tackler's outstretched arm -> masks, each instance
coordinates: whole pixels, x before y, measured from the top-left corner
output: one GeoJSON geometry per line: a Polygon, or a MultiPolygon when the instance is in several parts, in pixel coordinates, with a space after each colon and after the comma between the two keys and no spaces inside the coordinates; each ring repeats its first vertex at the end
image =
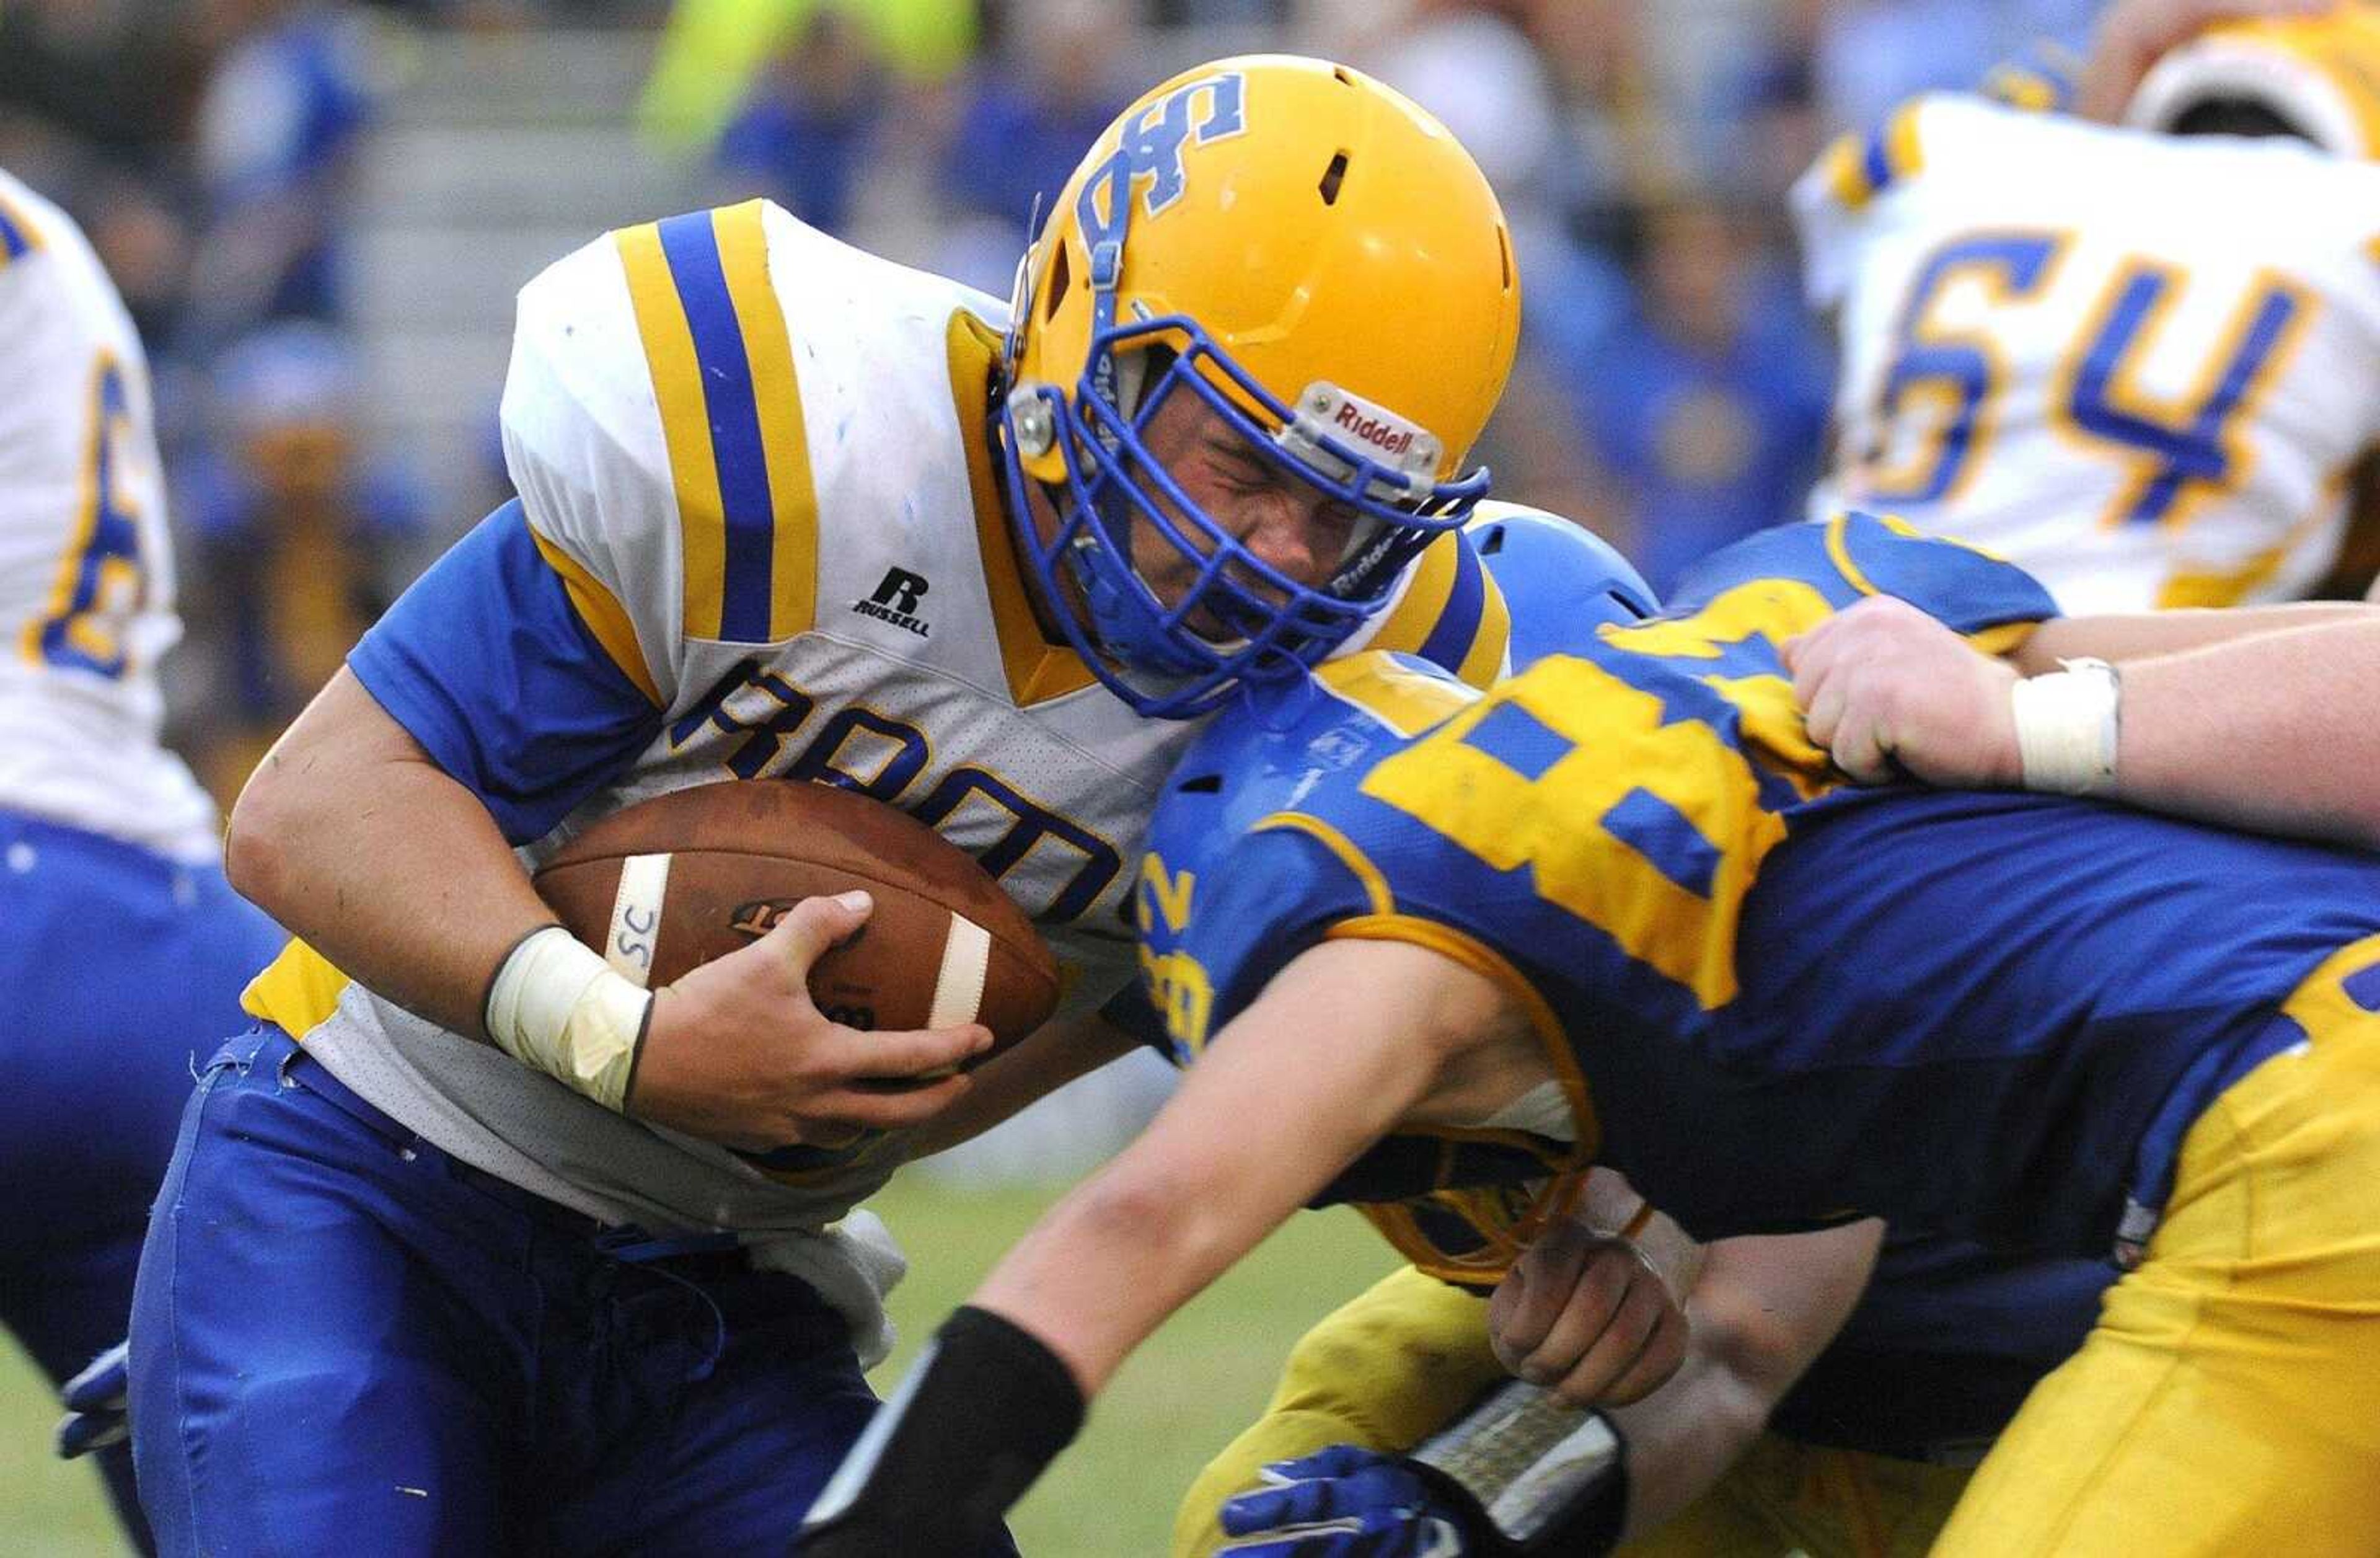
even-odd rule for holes
{"type": "Polygon", "coordinates": [[[1138,1140],[1057,1206],[1014,1248],[927,1350],[811,1511],[801,1552],[880,1557],[967,1551],[1073,1436],[1084,1407],[1132,1349],[1425,1100],[1458,1056],[1507,1037],[1519,1018],[1498,985],[1437,953],[1399,942],[1332,941],[1302,955],[1210,1042],[1177,1093],[1138,1140]]]}

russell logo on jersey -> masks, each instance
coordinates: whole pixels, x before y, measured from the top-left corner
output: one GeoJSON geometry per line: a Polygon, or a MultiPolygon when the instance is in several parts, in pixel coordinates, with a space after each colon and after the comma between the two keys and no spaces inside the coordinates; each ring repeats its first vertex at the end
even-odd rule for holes
{"type": "Polygon", "coordinates": [[[881,620],[923,638],[929,636],[929,626],[916,615],[919,601],[929,591],[929,583],[924,577],[896,566],[889,569],[869,598],[852,603],[852,612],[881,620]]]}

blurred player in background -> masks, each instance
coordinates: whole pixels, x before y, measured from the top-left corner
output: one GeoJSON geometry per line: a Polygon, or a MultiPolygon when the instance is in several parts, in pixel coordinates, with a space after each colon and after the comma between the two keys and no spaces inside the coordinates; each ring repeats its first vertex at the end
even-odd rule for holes
{"type": "Polygon", "coordinates": [[[845,1216],[904,1157],[888,1129],[919,1124],[979,1086],[963,1076],[896,1089],[979,1051],[980,1030],[862,1034],[827,1021],[803,990],[808,963],[865,919],[866,904],[810,899],[757,944],[651,992],[560,931],[521,870],[592,818],[694,783],[772,776],[838,784],[909,809],[979,858],[1048,931],[1073,972],[1075,1015],[985,1070],[1064,1080],[1129,1043],[1087,1015],[1130,980],[1135,950],[1123,914],[1148,807],[1202,713],[1354,643],[1398,648],[1488,682],[1505,666],[1506,608],[1457,529],[1487,482],[1463,461],[1500,394],[1517,335],[1518,285],[1497,199],[1452,137],[1394,92],[1328,63],[1263,55],[1200,67],[1142,96],[1090,149],[1022,271],[1016,308],[856,252],[759,201],[622,229],[561,261],[524,289],[502,420],[516,493],[401,598],[268,757],[234,812],[233,873],[303,937],[249,991],[261,1026],[207,1065],[145,1254],[132,1333],[132,1414],[143,1491],[166,1551],[331,1550],[368,1528],[380,1551],[431,1553],[535,1547],[741,1552],[778,1548],[874,1405],[859,1369],[887,1345],[880,1298],[900,1266],[870,1218],[845,1216]]]}
{"type": "Polygon", "coordinates": [[[1814,516],[1848,503],[1890,511],[1931,532],[1957,535],[2022,561],[2072,614],[2300,599],[2325,577],[2341,549],[2357,468],[2380,434],[2380,268],[2374,264],[2380,128],[2380,10],[2346,2],[2322,14],[2230,22],[2163,55],[2120,108],[2133,130],[1951,94],[1917,99],[1873,135],[1840,143],[1796,189],[1810,298],[1838,316],[1842,347],[1834,471],[1811,500],[1814,516]]]}
{"type": "MultiPolygon", "coordinates": [[[[0,172],[0,362],[10,388],[0,411],[0,894],[9,931],[0,952],[0,1056],[9,1077],[0,1175],[20,1214],[0,1243],[0,1317],[53,1380],[63,1381],[110,1344],[128,1315],[149,1203],[165,1167],[203,1032],[237,1027],[239,990],[282,944],[278,930],[225,882],[214,809],[180,760],[159,745],[158,659],[180,635],[146,359],[132,323],[78,227],[56,207],[0,172]]],[[[128,1531],[145,1543],[126,1447],[107,1449],[102,1466],[128,1531]]]]}
{"type": "Polygon", "coordinates": [[[191,610],[192,649],[204,654],[206,723],[191,738],[192,761],[210,790],[227,806],[277,736],[339,668],[346,653],[392,601],[391,559],[403,557],[422,523],[420,497],[399,467],[368,456],[358,435],[362,387],[354,351],[340,335],[311,322],[287,321],[255,330],[222,357],[212,374],[212,437],[179,470],[183,514],[189,535],[193,593],[242,602],[238,612],[191,610]]]}

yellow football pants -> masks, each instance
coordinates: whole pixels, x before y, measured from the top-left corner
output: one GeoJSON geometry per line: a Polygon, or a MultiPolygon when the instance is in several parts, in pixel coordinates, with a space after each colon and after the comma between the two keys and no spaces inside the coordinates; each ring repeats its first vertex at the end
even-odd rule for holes
{"type": "MultiPolygon", "coordinates": [[[[1937,1550],[1949,1555],[2289,1554],[2292,1558],[2380,1554],[2380,1019],[2340,982],[2380,963],[2380,936],[2334,955],[2283,1008],[2307,1031],[2306,1046],[2265,1062],[2220,1095],[2184,1138],[2171,1198],[2140,1267],[2110,1288],[2100,1321],[2079,1353],[2038,1385],[1974,1478],[1937,1550]]],[[[2355,980],[2355,994],[2380,1004],[2380,991],[2355,980]]]]}
{"type": "MultiPolygon", "coordinates": [[[[1293,1350],[1267,1413],[1208,1465],[1186,1493],[1177,1514],[1172,1550],[1176,1558],[1208,1558],[1224,1540],[1218,1521],[1221,1503],[1256,1484],[1260,1467],[1343,1442],[1397,1453],[1412,1449],[1505,1375],[1488,1344],[1485,1300],[1407,1268],[1392,1273],[1317,1325],[1293,1350]]],[[[1622,1548],[1625,1558],[1780,1558],[1798,1550],[1815,1558],[1915,1558],[1925,1552],[1965,1486],[1969,1472],[1840,1451],[1814,1449],[1770,1435],[1760,1440],[1709,1494],[1655,1535],[1622,1548]]]]}
{"type": "Polygon", "coordinates": [[[1654,1533],[1621,1546],[1621,1558],[1782,1558],[1797,1552],[1811,1558],[1924,1558],[1967,1486],[1972,1470],[1800,1443],[1775,1434],[1764,1434],[1707,1493],[1654,1533]]]}
{"type": "MultiPolygon", "coordinates": [[[[2082,1350],[2042,1382],[1970,1483],[1935,1551],[1953,1558],[2030,1558],[2045,1554],[2146,1558],[2281,1553],[2299,1558],[2380,1555],[2380,974],[2350,993],[2342,980],[2380,965],[2380,936],[2329,958],[2283,1008],[2309,1035],[2305,1046],[2259,1065],[2214,1102],[2184,1138],[2170,1200],[2141,1266],[2113,1287],[2082,1350]]],[[[1269,1410],[1204,1470],[1176,1517],[1174,1553],[1203,1558],[1220,1539],[1215,1513],[1265,1465],[1344,1441],[1398,1453],[1412,1448],[1500,1374],[1484,1336],[1484,1301],[1407,1271],[1396,1272],[1322,1322],[1298,1345],[1269,1410]]],[[[1768,1558],[1797,1546],[1816,1557],[1920,1552],[1965,1473],[1791,1445],[1769,1438],[1755,1449],[1708,1497],[1628,1553],[1768,1558]]]]}

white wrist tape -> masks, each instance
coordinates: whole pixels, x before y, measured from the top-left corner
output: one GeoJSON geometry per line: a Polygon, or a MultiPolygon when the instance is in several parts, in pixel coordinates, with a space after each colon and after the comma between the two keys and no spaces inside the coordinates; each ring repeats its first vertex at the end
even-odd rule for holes
{"type": "Polygon", "coordinates": [[[2088,796],[2114,788],[2119,734],[2120,677],[2115,666],[2101,659],[2060,661],[2062,670],[2017,681],[2011,690],[2011,707],[2026,788],[2034,792],[2088,796]]]}
{"type": "Polygon", "coordinates": [[[616,1112],[622,1109],[652,995],[619,973],[560,926],[549,926],[525,938],[507,957],[491,986],[484,1022],[491,1039],[508,1054],[616,1112]]]}

